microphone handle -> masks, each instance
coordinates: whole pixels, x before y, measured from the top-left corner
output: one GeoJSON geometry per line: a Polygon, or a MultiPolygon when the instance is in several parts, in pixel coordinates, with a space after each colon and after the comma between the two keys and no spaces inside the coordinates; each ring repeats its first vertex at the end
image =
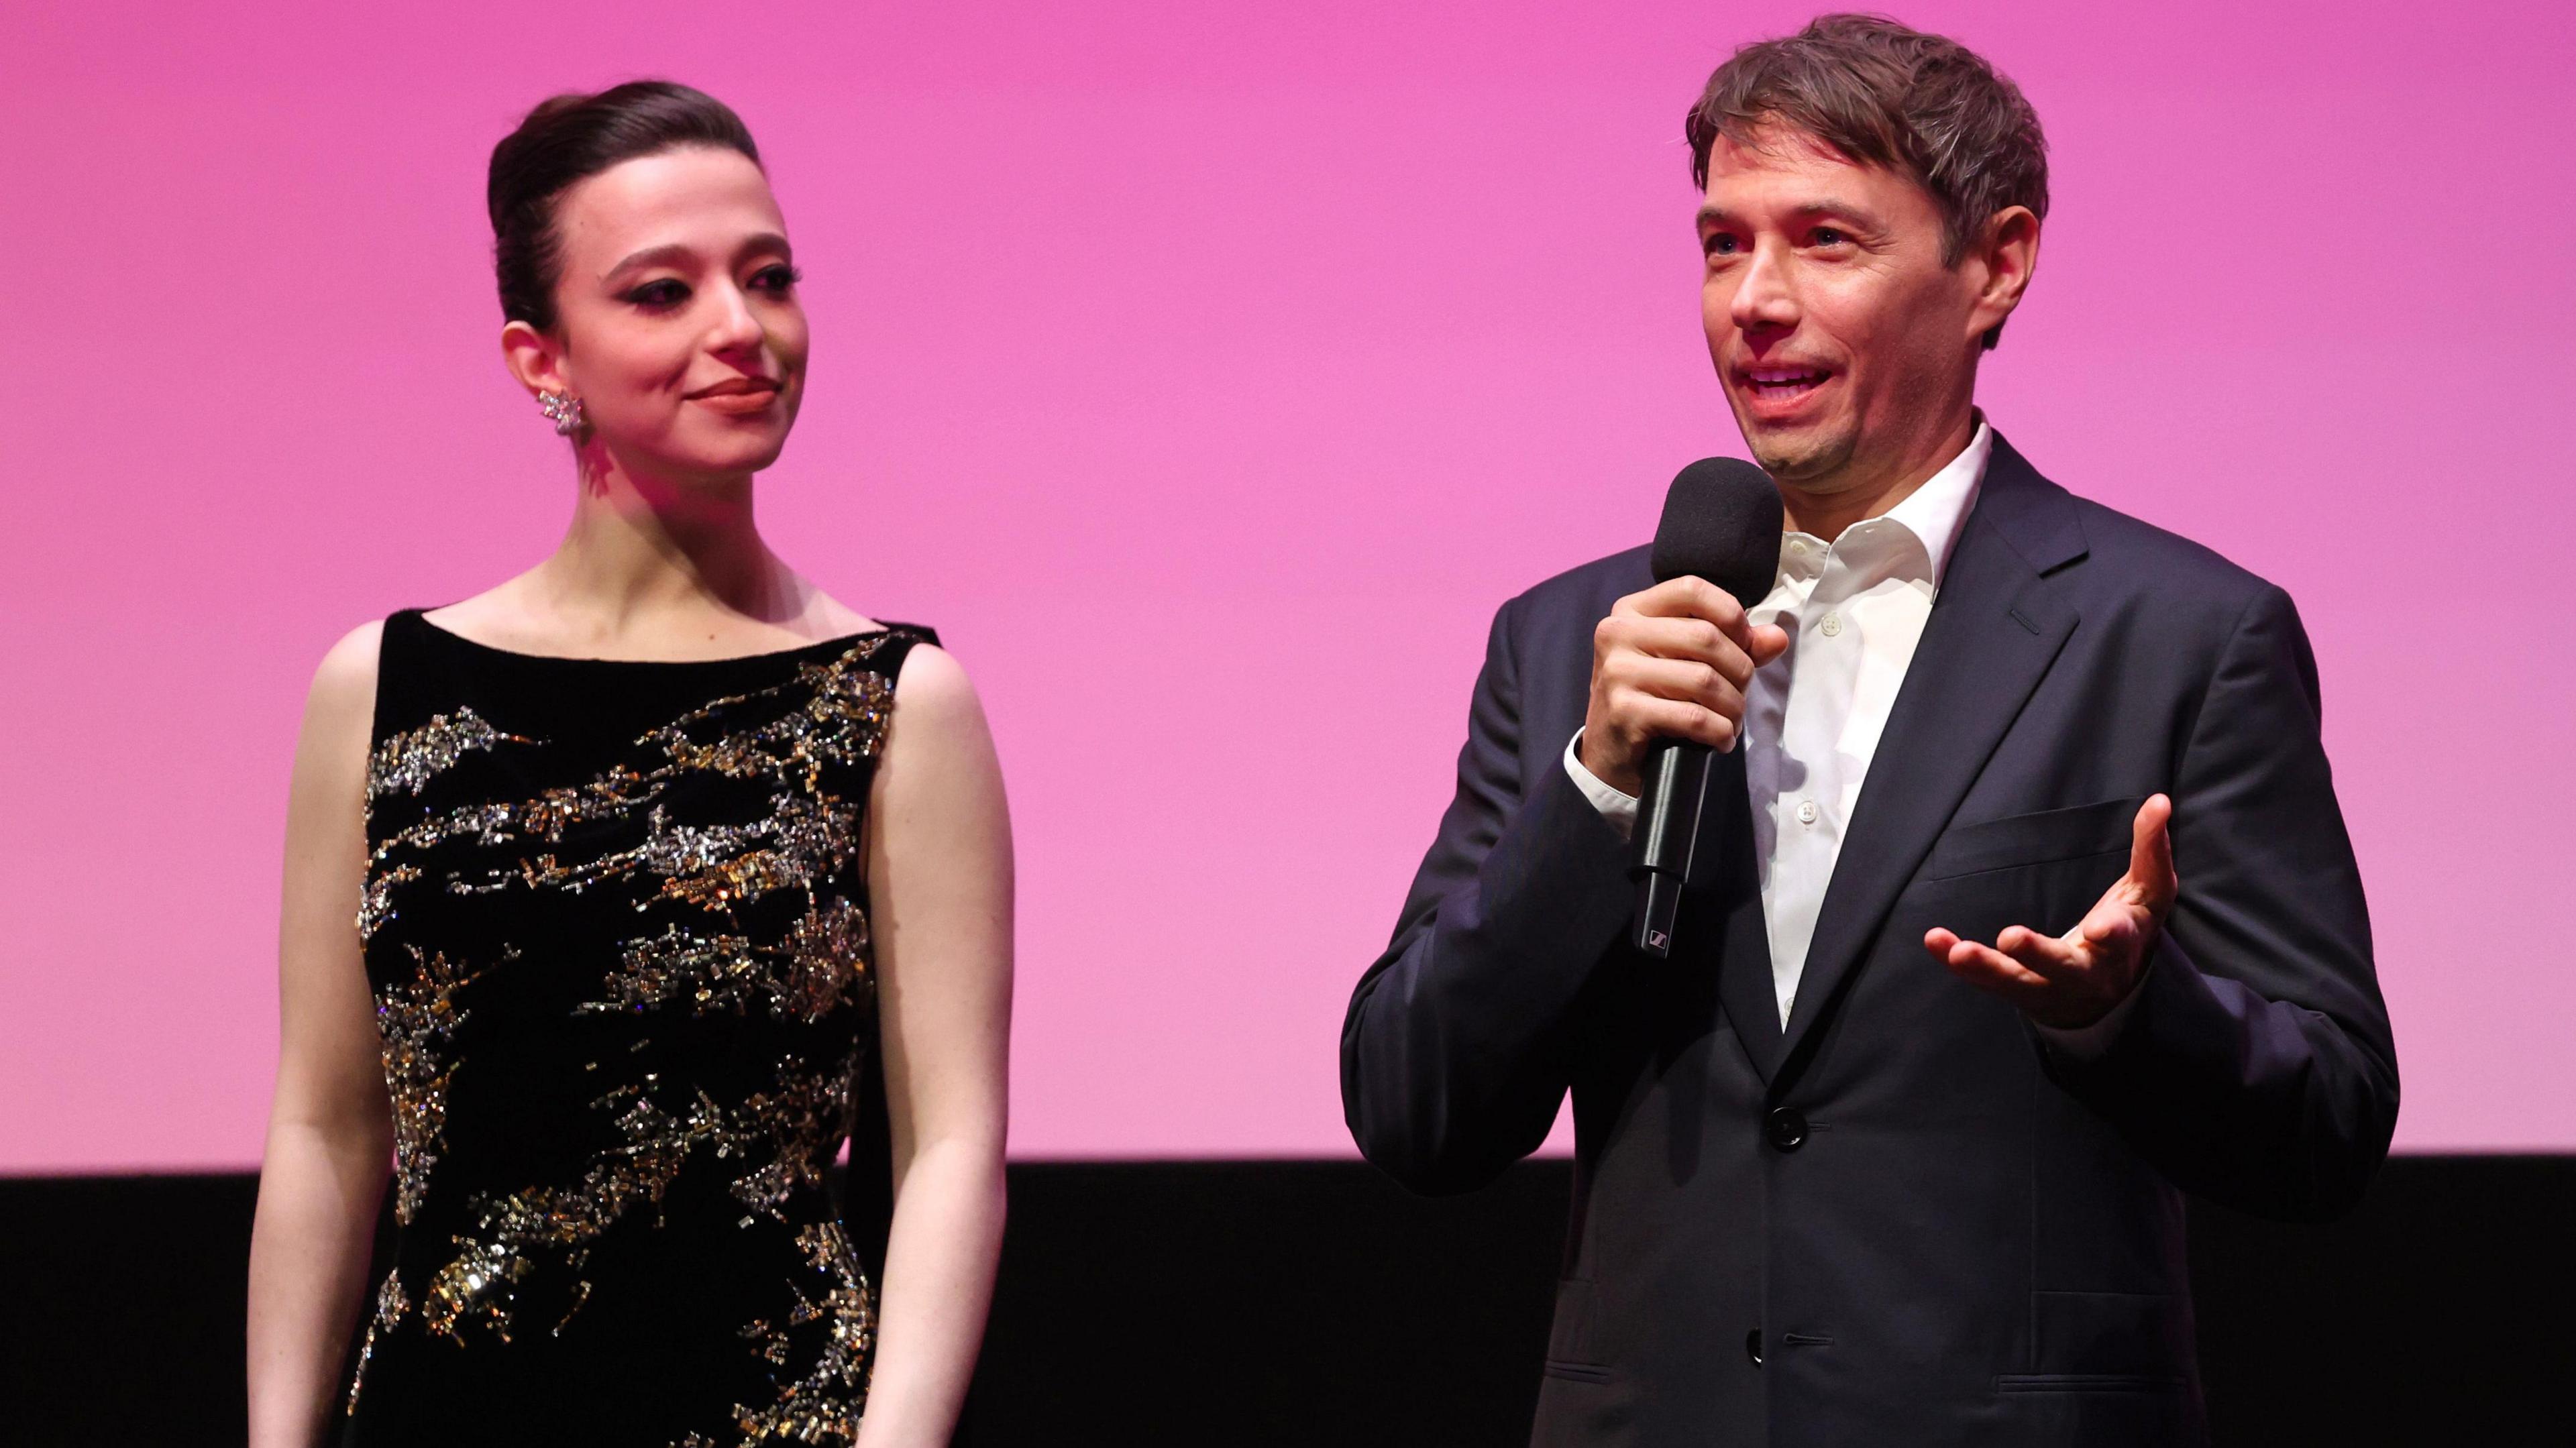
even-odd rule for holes
{"type": "Polygon", "coordinates": [[[1681,741],[1658,742],[1649,753],[1634,838],[1636,856],[1629,872],[1637,884],[1634,945],[1641,951],[1658,958],[1668,958],[1681,893],[1691,874],[1714,756],[1707,746],[1681,741]]]}

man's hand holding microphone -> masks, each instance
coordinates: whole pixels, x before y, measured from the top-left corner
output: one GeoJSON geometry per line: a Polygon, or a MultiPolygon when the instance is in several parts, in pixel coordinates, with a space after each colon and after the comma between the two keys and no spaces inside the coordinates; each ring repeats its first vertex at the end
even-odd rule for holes
{"type": "Polygon", "coordinates": [[[1599,780],[1639,799],[1631,874],[1638,884],[1632,944],[1659,959],[1670,955],[1682,891],[1693,876],[1716,754],[1731,751],[1741,736],[1747,696],[1755,669],[1784,653],[1790,640],[1781,628],[1751,625],[1746,610],[1769,594],[1777,575],[1784,515],[1781,497],[1769,476],[1743,460],[1712,457],[1685,467],[1671,485],[1651,552],[1654,587],[1621,598],[1596,630],[1594,666],[1578,761],[1599,780]]]}
{"type": "Polygon", "coordinates": [[[1723,752],[1733,749],[1740,733],[1753,671],[1779,657],[1790,644],[1786,631],[1775,625],[1755,625],[1738,599],[1703,578],[1682,575],[1620,599],[1595,630],[1590,696],[1578,757],[1585,768],[1605,784],[1633,796],[1641,794],[1648,751],[1657,740],[1680,740],[1723,752]]]}

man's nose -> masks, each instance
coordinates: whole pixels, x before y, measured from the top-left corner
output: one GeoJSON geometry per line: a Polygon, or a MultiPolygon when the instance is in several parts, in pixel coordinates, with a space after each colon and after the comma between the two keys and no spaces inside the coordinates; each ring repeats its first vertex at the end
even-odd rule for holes
{"type": "Polygon", "coordinates": [[[1730,320],[1738,330],[1748,332],[1794,329],[1801,314],[1789,271],[1788,259],[1779,245],[1757,246],[1747,261],[1730,304],[1730,320]]]}

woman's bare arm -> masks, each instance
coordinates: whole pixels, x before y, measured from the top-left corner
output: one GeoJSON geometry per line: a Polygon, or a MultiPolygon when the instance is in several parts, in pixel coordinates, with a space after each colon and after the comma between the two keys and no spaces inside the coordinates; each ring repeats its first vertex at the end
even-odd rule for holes
{"type": "Polygon", "coordinates": [[[962,669],[946,653],[924,645],[910,652],[898,682],[896,711],[874,792],[868,864],[891,1134],[894,1196],[875,1369],[859,1439],[860,1448],[927,1448],[949,1442],[981,1341],[1003,1229],[1007,1054],[1012,964],[1013,859],[999,768],[979,702],[962,669]]]}
{"type": "Polygon", "coordinates": [[[366,625],[347,636],[326,655],[311,688],[293,768],[287,826],[280,937],[281,1049],[249,1263],[248,1377],[251,1448],[306,1448],[321,1440],[359,1304],[391,1146],[392,1125],[356,920],[365,869],[364,806],[380,625],[366,625]]]}

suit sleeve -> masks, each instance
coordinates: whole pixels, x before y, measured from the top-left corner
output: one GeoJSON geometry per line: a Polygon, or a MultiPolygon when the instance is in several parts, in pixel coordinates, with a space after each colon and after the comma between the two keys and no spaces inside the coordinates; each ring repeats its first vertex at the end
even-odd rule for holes
{"type": "Polygon", "coordinates": [[[2320,739],[2320,703],[2314,659],[2289,596],[2269,585],[2246,607],[2222,653],[2175,773],[2173,842],[2180,889],[2130,1020],[2106,1053],[2088,1064],[2049,1059],[2051,1076],[2110,1120],[2178,1186],[2222,1205],[2278,1218],[2325,1219],[2354,1207],[2389,1146],[2399,1098],[2390,1026],[2376,980],[2364,897],[2320,739]]]}
{"type": "Polygon", "coordinates": [[[1357,985],[1342,1032],[1341,1069],[1346,1120],[1363,1155],[1416,1192],[1453,1192],[1481,1186],[1544,1142],[1568,1087],[1577,1022],[1599,973],[1618,964],[1613,949],[1631,912],[1625,846],[1561,767],[1555,747],[1536,752],[1550,764],[1525,780],[1514,637],[1516,601],[1498,612],[1476,688],[1454,799],[1415,879],[1393,940],[1357,985]]]}

